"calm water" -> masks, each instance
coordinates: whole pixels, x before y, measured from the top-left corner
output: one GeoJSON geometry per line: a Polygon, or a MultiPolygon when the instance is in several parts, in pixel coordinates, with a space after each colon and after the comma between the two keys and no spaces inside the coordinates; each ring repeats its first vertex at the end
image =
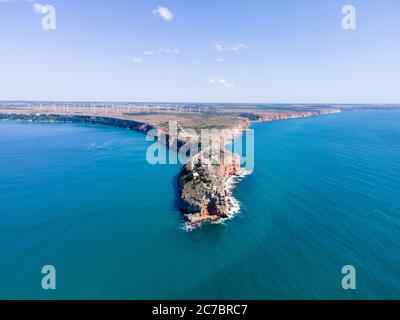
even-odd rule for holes
{"type": "Polygon", "coordinates": [[[400,298],[400,112],[388,112],[361,112],[254,125],[256,133],[256,171],[239,185],[236,194],[242,205],[242,212],[233,220],[223,225],[204,227],[189,234],[181,229],[180,213],[175,208],[174,180],[180,166],[149,166],[145,160],[146,143],[143,134],[114,128],[62,124],[0,123],[0,298],[145,299],[217,298],[254,299],[319,299],[400,298]],[[349,263],[357,268],[357,291],[345,292],[341,289],[341,267],[349,263]],[[41,267],[48,263],[57,268],[57,291],[46,292],[41,289],[41,267]]]}

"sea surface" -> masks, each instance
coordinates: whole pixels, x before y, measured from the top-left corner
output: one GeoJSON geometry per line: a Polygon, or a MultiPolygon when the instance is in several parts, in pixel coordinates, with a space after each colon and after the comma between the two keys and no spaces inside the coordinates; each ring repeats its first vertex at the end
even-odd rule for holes
{"type": "Polygon", "coordinates": [[[150,144],[141,133],[110,127],[47,123],[0,122],[0,299],[367,299],[400,299],[400,112],[396,111],[355,112],[253,125],[255,132],[255,172],[241,181],[234,195],[240,201],[241,211],[234,219],[222,225],[208,225],[189,233],[183,229],[180,213],[176,208],[176,176],[180,169],[179,165],[149,165],[146,161],[146,149],[150,144]],[[351,264],[357,269],[357,290],[347,292],[341,288],[342,268],[351,264]],[[45,291],[41,287],[43,265],[53,265],[56,269],[57,290],[45,291]]]}

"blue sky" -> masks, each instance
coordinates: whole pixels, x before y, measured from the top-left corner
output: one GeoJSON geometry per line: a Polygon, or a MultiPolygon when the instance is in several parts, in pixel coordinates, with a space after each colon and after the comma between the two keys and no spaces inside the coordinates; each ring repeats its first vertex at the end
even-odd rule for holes
{"type": "Polygon", "coordinates": [[[41,28],[42,14],[34,11],[34,0],[0,0],[0,38],[1,43],[0,76],[0,100],[58,100],[218,102],[315,103],[400,103],[400,0],[323,0],[173,0],[169,1],[137,0],[39,0],[41,5],[53,5],[56,9],[56,31],[46,31],[41,28]],[[342,6],[352,4],[357,10],[357,30],[344,30],[341,26],[342,6]],[[169,10],[156,11],[160,6],[169,10]]]}

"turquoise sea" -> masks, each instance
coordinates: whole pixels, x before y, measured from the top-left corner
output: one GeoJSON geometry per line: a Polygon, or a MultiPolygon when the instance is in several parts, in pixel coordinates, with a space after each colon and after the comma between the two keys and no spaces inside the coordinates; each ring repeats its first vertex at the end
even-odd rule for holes
{"type": "Polygon", "coordinates": [[[0,122],[0,299],[293,299],[400,299],[400,111],[370,111],[365,112],[346,112],[341,114],[252,125],[255,130],[255,172],[241,182],[234,194],[243,208],[236,218],[222,225],[210,225],[189,233],[182,229],[180,214],[175,207],[176,196],[175,179],[180,167],[176,165],[150,166],[145,159],[146,148],[150,144],[141,133],[108,127],[47,123],[0,122]],[[41,289],[41,267],[49,264],[55,266],[57,273],[57,288],[54,292],[41,289]],[[344,291],[341,287],[343,265],[355,265],[357,272],[357,291],[344,291]]]}

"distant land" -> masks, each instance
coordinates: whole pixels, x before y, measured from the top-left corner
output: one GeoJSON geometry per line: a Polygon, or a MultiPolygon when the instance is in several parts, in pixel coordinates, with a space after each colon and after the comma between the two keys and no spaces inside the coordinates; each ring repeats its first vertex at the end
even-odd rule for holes
{"type": "MultiPolygon", "coordinates": [[[[15,102],[2,101],[0,105],[0,120],[11,120],[41,122],[68,122],[105,125],[121,127],[146,133],[153,129],[157,130],[159,139],[164,137],[168,147],[173,148],[178,148],[188,142],[180,136],[171,136],[168,131],[169,121],[177,121],[181,128],[192,129],[199,133],[202,129],[224,129],[229,133],[246,131],[252,122],[266,122],[313,116],[319,116],[349,111],[370,110],[389,110],[400,109],[400,105],[345,105],[271,104],[220,104],[178,103],[128,103],[92,102],[40,102],[28,101],[15,102]]],[[[187,223],[188,230],[206,223],[218,223],[232,217],[235,207],[235,202],[232,197],[231,180],[243,174],[238,156],[225,150],[217,150],[223,153],[223,157],[231,159],[230,164],[220,163],[216,166],[202,157],[203,153],[213,153],[212,145],[210,150],[203,150],[199,144],[200,153],[193,157],[196,161],[191,161],[183,167],[179,177],[180,208],[187,223]]]]}
{"type": "Polygon", "coordinates": [[[166,129],[169,121],[178,121],[182,127],[195,129],[210,128],[232,128],[237,127],[248,121],[270,121],[310,116],[340,111],[375,110],[392,109],[399,109],[400,105],[370,105],[300,104],[254,104],[210,103],[153,103],[131,102],[79,102],[13,101],[0,101],[0,113],[9,114],[76,115],[100,117],[109,117],[119,119],[135,121],[151,125],[160,129],[166,129]]]}

